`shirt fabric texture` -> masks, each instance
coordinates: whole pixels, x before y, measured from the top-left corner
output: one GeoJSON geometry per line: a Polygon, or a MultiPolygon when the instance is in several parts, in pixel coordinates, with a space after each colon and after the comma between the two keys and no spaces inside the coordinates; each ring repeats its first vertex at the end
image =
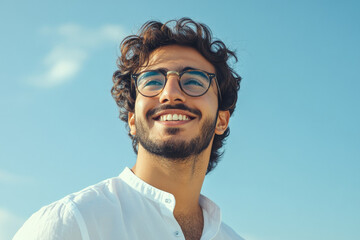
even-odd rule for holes
{"type": "MultiPolygon", "coordinates": [[[[146,183],[136,176],[129,168],[125,168],[119,176],[105,180],[95,185],[86,188],[79,192],[71,194],[62,199],[42,208],[31,216],[14,236],[13,240],[137,240],[153,239],[160,240],[174,239],[181,240],[185,239],[180,226],[173,215],[173,211],[175,207],[175,199],[173,195],[158,189],[146,183]]],[[[201,240],[244,240],[229,227],[221,221],[221,213],[219,207],[205,196],[200,195],[199,203],[203,210],[204,226],[201,240]]]]}

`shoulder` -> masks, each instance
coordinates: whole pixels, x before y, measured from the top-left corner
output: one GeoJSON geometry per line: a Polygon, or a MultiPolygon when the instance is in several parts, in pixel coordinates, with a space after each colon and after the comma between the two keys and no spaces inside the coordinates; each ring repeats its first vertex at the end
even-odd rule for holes
{"type": "Polygon", "coordinates": [[[24,224],[16,234],[12,240],[30,240],[41,239],[53,240],[68,239],[72,239],[76,240],[81,238],[80,230],[74,212],[74,205],[69,203],[66,199],[63,199],[42,208],[31,216],[24,224]]]}
{"type": "Polygon", "coordinates": [[[114,193],[115,189],[121,187],[121,181],[117,178],[110,178],[99,183],[88,187],[78,192],[69,195],[49,205],[43,207],[32,215],[24,224],[16,234],[13,240],[24,240],[41,239],[51,240],[70,239],[74,240],[83,239],[82,234],[87,231],[84,223],[91,218],[96,218],[104,212],[111,212],[111,207],[116,200],[117,199],[114,193]],[[109,211],[103,211],[107,209],[109,211]]]}
{"type": "Polygon", "coordinates": [[[76,193],[71,194],[66,197],[76,206],[79,213],[86,222],[91,225],[93,224],[97,224],[102,221],[103,223],[108,221],[115,213],[119,214],[119,210],[121,210],[121,205],[127,195],[128,187],[121,178],[117,177],[113,177],[105,180],[95,185],[90,186],[76,193]]]}
{"type": "Polygon", "coordinates": [[[239,240],[245,240],[237,234],[233,229],[224,223],[222,222],[220,226],[219,235],[218,233],[219,239],[239,240]]]}
{"type": "Polygon", "coordinates": [[[78,192],[69,195],[64,198],[70,200],[77,206],[82,206],[86,207],[88,204],[92,204],[95,202],[99,203],[104,202],[111,202],[116,201],[117,197],[116,193],[124,187],[121,179],[117,177],[113,177],[115,178],[110,178],[102,181],[94,185],[92,185],[78,192]]]}

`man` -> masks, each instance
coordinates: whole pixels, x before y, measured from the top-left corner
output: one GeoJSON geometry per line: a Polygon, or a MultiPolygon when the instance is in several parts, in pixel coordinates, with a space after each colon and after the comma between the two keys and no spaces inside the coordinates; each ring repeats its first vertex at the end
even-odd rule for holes
{"type": "Polygon", "coordinates": [[[28,220],[15,236],[15,240],[36,239],[53,240],[62,239],[81,240],[96,239],[184,239],[188,240],[223,239],[241,239],[233,230],[222,222],[219,208],[212,202],[200,193],[205,175],[215,167],[221,155],[220,149],[229,133],[228,122],[236,104],[240,78],[227,64],[228,59],[236,56],[220,41],[213,41],[209,30],[206,26],[185,18],[163,24],[159,22],[148,22],[142,28],[139,35],[135,35],[125,38],[121,45],[121,56],[118,60],[119,71],[114,72],[112,94],[120,109],[120,118],[127,123],[129,131],[137,157],[136,163],[131,170],[127,168],[117,177],[109,179],[66,197],[41,209],[28,220]]]}

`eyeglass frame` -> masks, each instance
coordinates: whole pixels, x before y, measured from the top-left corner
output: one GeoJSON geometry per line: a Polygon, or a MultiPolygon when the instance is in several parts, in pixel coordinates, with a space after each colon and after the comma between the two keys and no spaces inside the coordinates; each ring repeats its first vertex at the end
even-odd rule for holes
{"type": "Polygon", "coordinates": [[[164,69],[147,70],[136,74],[131,74],[131,78],[134,80],[136,89],[142,96],[147,97],[154,97],[158,95],[162,92],[165,87],[168,80],[168,75],[173,74],[177,75],[178,77],[178,82],[179,86],[182,91],[182,92],[191,97],[198,97],[202,96],[207,93],[211,85],[211,81],[215,78],[215,82],[217,87],[218,92],[219,104],[222,100],[222,97],[218,81],[217,82],[216,74],[207,72],[203,70],[196,69],[190,68],[186,68],[179,72],[177,71],[168,71],[164,69]],[[192,71],[198,71],[204,73],[209,79],[209,85],[205,92],[200,95],[193,96],[184,91],[180,83],[181,76],[186,73],[192,71]],[[137,83],[138,77],[145,72],[159,72],[164,75],[165,79],[165,80],[164,84],[162,88],[157,94],[150,96],[145,95],[140,91],[139,91],[137,83]]]}

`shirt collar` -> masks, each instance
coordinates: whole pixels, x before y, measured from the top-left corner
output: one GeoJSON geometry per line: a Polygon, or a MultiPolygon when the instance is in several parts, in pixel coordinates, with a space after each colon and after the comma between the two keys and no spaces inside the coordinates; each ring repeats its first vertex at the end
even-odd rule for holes
{"type": "Polygon", "coordinates": [[[208,198],[201,194],[199,199],[199,203],[202,208],[203,212],[204,220],[204,226],[202,235],[201,239],[212,239],[217,234],[220,229],[221,221],[221,212],[219,207],[212,201],[208,198]]]}
{"type": "MultiPolygon", "coordinates": [[[[136,191],[145,197],[153,201],[158,202],[162,204],[172,212],[175,207],[175,197],[170,193],[161,190],[156,188],[145,182],[134,174],[127,166],[119,176],[123,181],[136,191]]],[[[204,217],[204,227],[203,234],[202,238],[205,237],[204,239],[211,239],[219,230],[221,222],[221,212],[219,207],[215,203],[205,196],[201,194],[199,199],[199,203],[202,208],[204,217]]]]}
{"type": "Polygon", "coordinates": [[[154,187],[149,184],[145,182],[137,176],[127,167],[123,170],[123,172],[118,176],[133,189],[138,192],[145,197],[151,200],[159,203],[163,205],[167,208],[168,208],[172,213],[175,207],[175,197],[170,193],[166,192],[154,187]]]}

